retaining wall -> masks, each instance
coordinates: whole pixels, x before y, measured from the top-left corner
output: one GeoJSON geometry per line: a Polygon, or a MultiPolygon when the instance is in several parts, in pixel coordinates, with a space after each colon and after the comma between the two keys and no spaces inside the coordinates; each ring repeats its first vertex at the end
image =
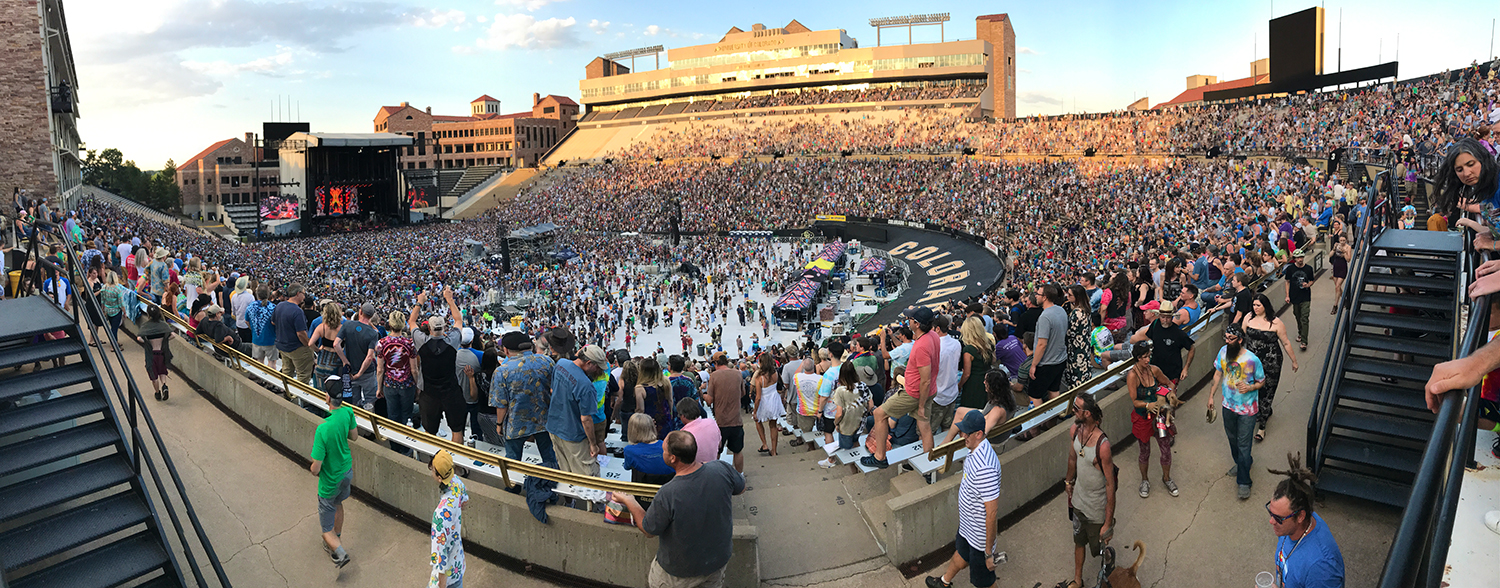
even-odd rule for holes
{"type": "MultiPolygon", "coordinates": [[[[470,499],[464,510],[465,546],[485,548],[531,565],[603,584],[640,588],[647,586],[647,571],[657,549],[659,541],[647,538],[636,528],[605,523],[602,515],[559,506],[548,507],[549,524],[543,525],[530,515],[524,496],[511,494],[482,482],[467,482],[470,499]]],[[[300,456],[309,456],[316,427],[323,419],[293,404],[181,338],[171,340],[175,368],[225,408],[280,446],[300,456]]],[[[354,464],[354,487],[388,507],[423,521],[430,519],[439,494],[425,463],[398,455],[383,444],[361,438],[349,443],[354,464]]],[[[726,585],[738,588],[759,588],[759,572],[756,527],[736,524],[733,535],[734,554],[726,573],[726,585]]],[[[126,330],[133,332],[135,326],[125,321],[126,330]]],[[[310,496],[305,508],[316,507],[310,496]]]]}

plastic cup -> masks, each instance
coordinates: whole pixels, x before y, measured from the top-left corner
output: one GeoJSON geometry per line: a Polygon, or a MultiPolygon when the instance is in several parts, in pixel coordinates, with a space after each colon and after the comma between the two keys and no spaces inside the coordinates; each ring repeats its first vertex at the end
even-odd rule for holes
{"type": "Polygon", "coordinates": [[[1271,572],[1263,571],[1257,574],[1255,581],[1257,588],[1272,588],[1274,584],[1274,576],[1271,572]]]}

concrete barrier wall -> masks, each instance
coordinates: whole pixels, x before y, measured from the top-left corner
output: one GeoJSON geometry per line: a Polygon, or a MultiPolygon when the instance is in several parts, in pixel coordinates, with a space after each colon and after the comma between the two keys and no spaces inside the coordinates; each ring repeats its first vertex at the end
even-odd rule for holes
{"type": "MultiPolygon", "coordinates": [[[[543,525],[531,515],[524,498],[478,481],[467,482],[470,499],[464,511],[465,545],[485,548],[532,565],[597,582],[634,588],[647,586],[647,571],[659,545],[657,540],[647,538],[635,528],[604,523],[602,515],[559,506],[548,508],[549,524],[543,525]]],[[[183,375],[234,414],[283,447],[304,457],[310,454],[314,433],[322,418],[292,404],[179,337],[171,342],[175,366],[183,375]]],[[[385,505],[420,520],[430,520],[439,491],[423,462],[400,456],[381,444],[361,438],[349,444],[354,464],[354,486],[385,505]]],[[[736,524],[733,537],[734,554],[726,573],[726,585],[738,588],[759,588],[759,572],[756,527],[736,524]]],[[[316,508],[311,495],[304,507],[316,508]]],[[[134,332],[134,325],[126,322],[127,330],[134,332]]]]}
{"type": "MultiPolygon", "coordinates": [[[[962,477],[954,470],[937,482],[889,499],[886,504],[893,514],[888,526],[887,556],[894,564],[900,566],[937,551],[952,543],[957,533],[958,488],[962,477]]],[[[1065,475],[1071,442],[1066,425],[1058,425],[1033,439],[1008,450],[999,456],[1002,472],[1002,490],[997,511],[1002,519],[1035,499],[1060,487],[1065,475]]],[[[1222,313],[1195,332],[1195,356],[1188,368],[1188,377],[1181,385],[1181,394],[1188,394],[1194,386],[1211,384],[1216,355],[1222,346],[1226,312],[1222,313]]],[[[1103,415],[1102,428],[1115,446],[1122,446],[1132,439],[1130,417],[1133,407],[1129,395],[1111,392],[1100,393],[1099,402],[1103,415]]],[[[1284,287],[1278,279],[1266,291],[1277,315],[1288,306],[1280,294],[1284,287]]],[[[1320,253],[1309,265],[1321,267],[1322,257],[1320,253]]],[[[1187,411],[1184,418],[1194,418],[1202,413],[1187,411]]],[[[1126,470],[1117,454],[1116,465],[1126,470]]],[[[902,476],[920,476],[915,471],[902,476]]]]}

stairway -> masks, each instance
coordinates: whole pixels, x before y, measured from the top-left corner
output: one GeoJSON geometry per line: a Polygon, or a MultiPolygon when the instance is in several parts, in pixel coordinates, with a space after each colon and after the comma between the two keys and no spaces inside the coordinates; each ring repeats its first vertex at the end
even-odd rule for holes
{"type": "Polygon", "coordinates": [[[1318,474],[1320,491],[1352,496],[1398,507],[1405,506],[1434,418],[1425,405],[1423,388],[1435,364],[1452,358],[1455,311],[1464,247],[1460,233],[1439,233],[1417,230],[1384,230],[1374,241],[1364,275],[1350,277],[1358,282],[1350,290],[1352,306],[1344,324],[1343,349],[1335,349],[1326,370],[1340,370],[1331,374],[1327,411],[1313,416],[1327,416],[1310,432],[1309,447],[1320,446],[1313,467],[1318,474]]]}
{"type": "Polygon", "coordinates": [[[126,430],[108,399],[101,379],[72,319],[42,297],[0,300],[0,572],[0,585],[12,588],[48,587],[107,588],[130,582],[152,587],[183,586],[183,580],[143,478],[134,470],[122,431],[126,430]],[[33,337],[60,330],[69,338],[33,344],[33,337]],[[53,359],[67,362],[54,367],[53,359]]]}
{"type": "Polygon", "coordinates": [[[460,198],[470,190],[502,170],[502,166],[482,165],[477,165],[464,168],[462,175],[454,185],[444,193],[444,197],[456,199],[460,198]]]}

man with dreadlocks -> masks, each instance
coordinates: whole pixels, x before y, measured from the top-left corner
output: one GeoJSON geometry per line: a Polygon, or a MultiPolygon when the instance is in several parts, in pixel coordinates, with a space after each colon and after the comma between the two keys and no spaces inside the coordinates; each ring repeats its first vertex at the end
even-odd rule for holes
{"type": "Polygon", "coordinates": [[[1278,538],[1275,559],[1277,581],[1275,585],[1285,588],[1342,588],[1345,584],[1345,568],[1340,549],[1324,520],[1314,512],[1314,486],[1317,476],[1302,466],[1300,454],[1288,453],[1289,468],[1285,471],[1269,470],[1273,474],[1287,476],[1277,484],[1272,500],[1266,504],[1272,528],[1278,538]]]}

